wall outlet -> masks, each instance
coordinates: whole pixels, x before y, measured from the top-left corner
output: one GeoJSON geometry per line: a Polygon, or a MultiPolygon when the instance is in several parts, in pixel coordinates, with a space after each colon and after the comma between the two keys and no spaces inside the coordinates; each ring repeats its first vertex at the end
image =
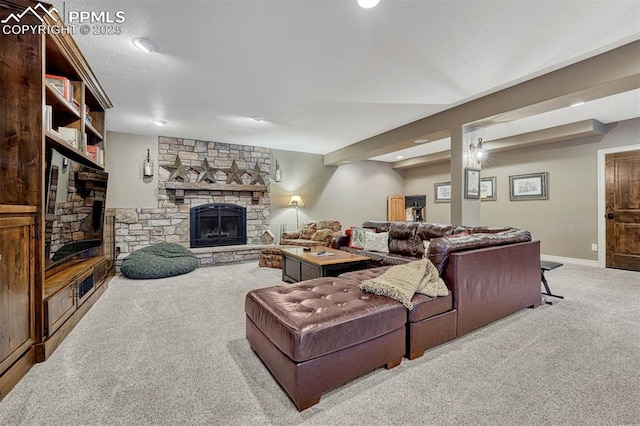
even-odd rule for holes
{"type": "Polygon", "coordinates": [[[594,244],[596,243],[592,244],[591,245],[591,251],[596,252],[598,251],[598,244],[594,244]]]}

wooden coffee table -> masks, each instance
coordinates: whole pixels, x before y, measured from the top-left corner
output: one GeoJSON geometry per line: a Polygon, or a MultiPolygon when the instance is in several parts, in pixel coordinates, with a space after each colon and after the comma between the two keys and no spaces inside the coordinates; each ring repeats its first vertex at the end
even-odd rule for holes
{"type": "Polygon", "coordinates": [[[337,276],[343,273],[363,269],[365,269],[370,258],[365,256],[352,254],[348,252],[325,247],[314,247],[309,251],[304,251],[303,247],[290,247],[280,249],[283,257],[282,281],[293,283],[320,277],[333,276],[337,276]],[[323,250],[331,255],[325,256],[316,255],[323,250]]]}

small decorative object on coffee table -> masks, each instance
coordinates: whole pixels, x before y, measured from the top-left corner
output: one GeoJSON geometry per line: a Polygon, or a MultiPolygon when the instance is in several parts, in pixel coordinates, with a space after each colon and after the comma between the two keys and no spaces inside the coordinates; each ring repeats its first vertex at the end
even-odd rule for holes
{"type": "Polygon", "coordinates": [[[312,247],[310,251],[304,251],[303,247],[290,247],[281,249],[283,259],[282,280],[286,282],[298,282],[320,277],[333,276],[337,276],[343,273],[362,269],[366,268],[370,257],[358,255],[344,251],[326,247],[312,247]]]}

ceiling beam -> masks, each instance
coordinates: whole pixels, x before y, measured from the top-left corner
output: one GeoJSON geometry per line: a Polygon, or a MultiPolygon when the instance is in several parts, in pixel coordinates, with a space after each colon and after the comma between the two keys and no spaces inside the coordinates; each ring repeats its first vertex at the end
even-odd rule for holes
{"type": "MultiPolygon", "coordinates": [[[[600,136],[604,134],[609,130],[608,126],[594,119],[589,119],[578,122],[567,124],[507,137],[490,141],[483,142],[483,147],[487,152],[491,153],[528,148],[571,140],[600,136]]],[[[406,169],[418,167],[441,162],[449,161],[451,157],[450,150],[409,159],[392,163],[392,168],[397,169],[406,169]]]]}
{"type": "Polygon", "coordinates": [[[324,155],[324,165],[338,166],[345,161],[359,161],[407,148],[414,145],[414,140],[428,134],[448,131],[457,126],[470,125],[479,126],[514,120],[568,106],[575,102],[589,100],[612,95],[640,88],[640,40],[625,45],[601,54],[488,95],[361,141],[324,155]]]}

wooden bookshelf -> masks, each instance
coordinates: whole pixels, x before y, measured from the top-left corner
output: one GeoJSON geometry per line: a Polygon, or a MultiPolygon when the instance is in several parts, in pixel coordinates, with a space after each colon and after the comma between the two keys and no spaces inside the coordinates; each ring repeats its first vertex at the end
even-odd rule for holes
{"type": "MultiPolygon", "coordinates": [[[[108,260],[102,256],[100,247],[86,259],[76,263],[68,262],[46,272],[45,219],[47,192],[45,185],[47,157],[53,148],[69,159],[100,171],[105,168],[48,128],[68,127],[78,130],[87,144],[105,148],[105,114],[112,104],[71,35],[27,32],[22,34],[4,34],[0,46],[0,57],[6,66],[2,67],[0,99],[0,149],[4,166],[0,168],[0,181],[5,183],[0,195],[0,279],[11,283],[11,288],[0,286],[0,400],[6,395],[36,361],[42,361],[50,355],[106,289],[106,275],[108,260]],[[67,85],[67,98],[45,78],[47,74],[61,77],[60,81],[67,85]],[[95,287],[87,291],[88,277],[92,277],[95,287]]],[[[33,0],[0,0],[0,20],[8,18],[10,14],[20,15],[22,25],[53,25],[62,20],[61,16],[44,16],[44,24],[36,15],[22,13],[28,8],[39,4],[33,0]]]]}

